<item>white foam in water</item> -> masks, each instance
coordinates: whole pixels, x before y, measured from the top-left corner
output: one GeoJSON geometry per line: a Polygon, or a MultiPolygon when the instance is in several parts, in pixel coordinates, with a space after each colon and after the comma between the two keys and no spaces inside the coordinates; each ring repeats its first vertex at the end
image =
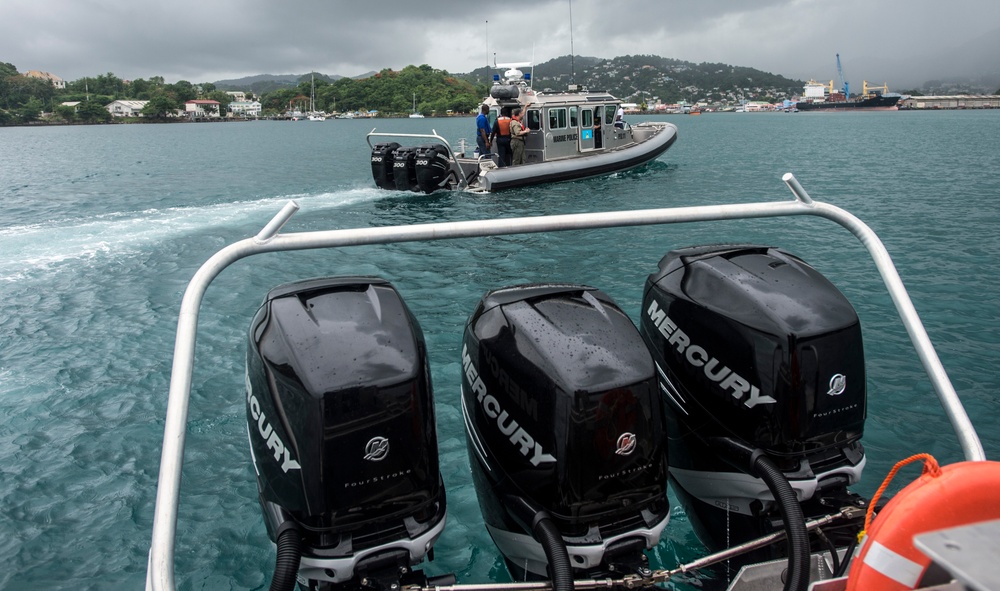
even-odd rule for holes
{"type": "MultiPolygon", "coordinates": [[[[85,220],[61,220],[48,223],[0,228],[0,252],[5,253],[0,263],[0,281],[16,282],[36,273],[50,270],[64,262],[89,260],[101,255],[131,254],[146,248],[149,244],[207,229],[257,223],[261,229],[291,199],[313,211],[339,208],[384,197],[384,193],[374,188],[358,188],[339,192],[310,195],[296,195],[217,204],[199,207],[183,207],[105,214],[85,220]]],[[[251,235],[226,236],[227,242],[235,242],[251,235]]]]}

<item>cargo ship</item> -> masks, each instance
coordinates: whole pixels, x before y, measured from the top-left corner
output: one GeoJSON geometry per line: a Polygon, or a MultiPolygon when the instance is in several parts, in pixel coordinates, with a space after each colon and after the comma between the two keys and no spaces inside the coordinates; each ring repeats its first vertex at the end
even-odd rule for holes
{"type": "Polygon", "coordinates": [[[863,81],[863,93],[858,97],[852,100],[843,90],[834,90],[832,79],[828,85],[811,80],[804,86],[803,98],[793,105],[801,111],[840,110],[897,110],[901,95],[897,93],[889,93],[886,85],[875,87],[867,85],[867,81],[863,81]]]}

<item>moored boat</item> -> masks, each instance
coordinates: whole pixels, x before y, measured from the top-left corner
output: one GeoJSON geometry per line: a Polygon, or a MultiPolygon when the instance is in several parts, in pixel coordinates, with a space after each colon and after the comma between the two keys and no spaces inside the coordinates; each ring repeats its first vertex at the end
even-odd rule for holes
{"type": "Polygon", "coordinates": [[[506,110],[522,109],[524,127],[530,131],[525,137],[525,164],[506,167],[494,153],[485,155],[456,152],[447,140],[434,132],[427,134],[384,133],[374,129],[368,134],[373,178],[380,188],[418,191],[428,193],[441,189],[489,192],[543,183],[566,181],[614,173],[642,165],[658,157],[671,146],[677,137],[677,127],[667,122],[623,123],[615,126],[615,114],[622,103],[607,92],[590,91],[574,87],[562,92],[535,92],[530,85],[530,76],[519,69],[530,64],[518,63],[499,66],[506,68],[503,81],[496,76],[489,96],[483,103],[489,106],[490,125],[506,110]],[[395,140],[426,140],[421,146],[401,145],[395,140]]]}
{"type": "Polygon", "coordinates": [[[308,118],[309,121],[326,121],[326,114],[322,112],[318,112],[316,109],[315,92],[315,86],[314,75],[311,75],[311,83],[310,104],[308,118]]]}
{"type": "Polygon", "coordinates": [[[413,109],[408,118],[416,118],[420,119],[425,118],[423,114],[417,111],[416,107],[415,98],[415,92],[413,95],[413,109]]]}
{"type": "Polygon", "coordinates": [[[863,91],[860,97],[852,99],[844,92],[833,90],[833,80],[827,86],[811,80],[805,85],[802,99],[792,104],[800,111],[849,110],[875,111],[898,110],[898,104],[902,97],[896,93],[890,93],[886,85],[878,87],[869,86],[867,81],[863,81],[863,91]]]}
{"type": "MultiPolygon", "coordinates": [[[[915,588],[931,561],[916,562],[911,539],[928,540],[922,512],[934,513],[934,528],[975,524],[972,539],[996,540],[999,515],[997,464],[986,460],[982,446],[881,241],[867,225],[837,206],[812,200],[790,174],[785,177],[797,200],[285,233],[279,231],[299,207],[292,201],[257,236],[226,246],[204,264],[189,284],[180,307],[146,588],[174,589],[174,542],[199,308],[209,284],[229,265],[248,256],[285,251],[533,233],[811,215],[840,224],[858,238],[871,255],[968,461],[939,471],[959,492],[935,491],[935,469],[919,479],[916,507],[880,511],[864,551],[852,560],[852,547],[825,549],[846,524],[856,536],[862,510],[845,489],[861,476],[866,454],[860,443],[867,411],[860,325],[849,301],[813,267],[780,249],[757,245],[702,246],[670,251],[646,280],[638,330],[609,296],[592,287],[573,284],[519,285],[489,290],[468,319],[460,361],[462,410],[473,479],[485,522],[505,559],[553,582],[469,584],[452,589],[525,591],[648,587],[747,551],[784,543],[778,530],[675,568],[653,570],[643,557],[668,525],[665,504],[666,470],[703,508],[707,523],[713,510],[756,531],[785,529],[801,553],[793,560],[750,564],[757,580],[732,589],[803,589],[814,578],[814,590],[849,589],[855,568],[911,577],[915,588]],[[799,500],[810,514],[794,514],[799,500]],[[891,556],[874,544],[891,544],[891,556]]],[[[245,385],[247,436],[265,523],[279,556],[274,589],[306,588],[433,591],[448,584],[413,570],[446,531],[444,496],[437,464],[433,393],[420,324],[390,282],[373,277],[334,277],[282,285],[269,291],[248,330],[246,375],[231,377],[245,385]]],[[[944,570],[970,555],[987,573],[997,552],[985,543],[954,556],[955,540],[946,538],[927,554],[944,570]]]]}

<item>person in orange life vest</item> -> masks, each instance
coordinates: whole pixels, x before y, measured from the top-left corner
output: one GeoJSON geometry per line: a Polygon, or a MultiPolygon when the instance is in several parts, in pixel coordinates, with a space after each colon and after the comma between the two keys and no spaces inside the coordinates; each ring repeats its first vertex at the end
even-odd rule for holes
{"type": "Polygon", "coordinates": [[[511,139],[510,135],[511,111],[510,107],[502,107],[500,116],[493,125],[491,140],[495,140],[498,156],[498,165],[502,167],[510,166],[512,161],[511,139]]]}
{"type": "Polygon", "coordinates": [[[512,121],[510,125],[511,145],[513,158],[512,159],[512,165],[524,164],[525,160],[525,136],[531,131],[526,128],[522,122],[521,108],[516,108],[513,112],[512,121]]]}

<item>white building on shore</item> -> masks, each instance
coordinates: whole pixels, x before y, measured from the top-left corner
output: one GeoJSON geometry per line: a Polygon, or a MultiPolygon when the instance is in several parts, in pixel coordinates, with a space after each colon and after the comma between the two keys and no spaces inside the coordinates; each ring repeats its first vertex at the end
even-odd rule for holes
{"type": "Polygon", "coordinates": [[[194,117],[220,117],[220,108],[221,104],[217,101],[204,99],[186,100],[185,107],[185,112],[194,117]]]}
{"type": "Polygon", "coordinates": [[[149,101],[141,100],[116,100],[104,107],[115,117],[137,117],[142,116],[141,111],[149,101]]]}
{"type": "Polygon", "coordinates": [[[260,117],[262,110],[262,106],[260,102],[256,101],[234,101],[229,104],[229,116],[234,117],[242,117],[255,118],[260,117]]]}

